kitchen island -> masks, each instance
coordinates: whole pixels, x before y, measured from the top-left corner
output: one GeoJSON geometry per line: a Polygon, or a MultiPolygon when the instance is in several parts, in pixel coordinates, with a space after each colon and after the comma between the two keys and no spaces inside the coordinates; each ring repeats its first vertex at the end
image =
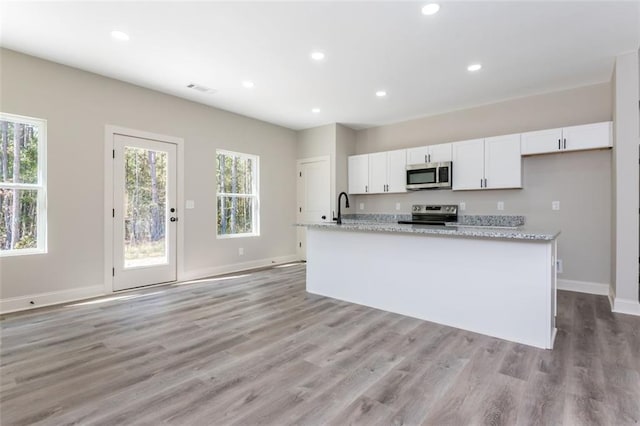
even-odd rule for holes
{"type": "Polygon", "coordinates": [[[555,335],[556,287],[555,261],[557,232],[542,232],[521,227],[514,229],[492,227],[403,225],[392,223],[350,222],[337,225],[332,223],[302,224],[307,227],[307,291],[312,293],[372,307],[541,348],[552,348],[555,335]]]}

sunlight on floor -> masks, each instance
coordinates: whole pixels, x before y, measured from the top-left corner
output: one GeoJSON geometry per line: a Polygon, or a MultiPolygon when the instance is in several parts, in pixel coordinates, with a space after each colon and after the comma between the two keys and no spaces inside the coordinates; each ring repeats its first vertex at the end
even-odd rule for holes
{"type": "Polygon", "coordinates": [[[212,282],[229,280],[231,279],[242,278],[247,277],[253,275],[251,274],[240,274],[242,275],[237,275],[221,277],[217,278],[208,278],[188,281],[177,283],[172,285],[179,286],[188,284],[201,283],[212,282]]]}
{"type": "Polygon", "coordinates": [[[141,294],[134,294],[114,296],[110,297],[97,299],[84,302],[75,303],[64,306],[67,307],[74,307],[79,306],[92,305],[104,303],[115,301],[120,301],[134,299],[151,296],[152,295],[163,293],[165,291],[157,291],[157,292],[141,294]]]}

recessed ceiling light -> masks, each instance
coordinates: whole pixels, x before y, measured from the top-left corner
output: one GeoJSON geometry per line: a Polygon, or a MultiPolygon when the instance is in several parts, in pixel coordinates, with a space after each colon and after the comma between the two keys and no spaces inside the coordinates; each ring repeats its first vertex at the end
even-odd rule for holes
{"type": "Polygon", "coordinates": [[[380,90],[375,93],[377,97],[385,97],[387,94],[387,92],[383,90],[380,90]]]}
{"type": "Polygon", "coordinates": [[[440,8],[439,4],[435,3],[431,3],[426,5],[422,8],[422,14],[427,15],[432,15],[436,14],[439,10],[440,8]]]}
{"type": "Polygon", "coordinates": [[[318,51],[313,51],[310,56],[313,60],[320,61],[324,59],[325,58],[325,54],[322,52],[318,51]]]}
{"type": "Polygon", "coordinates": [[[245,81],[241,84],[246,88],[253,88],[255,84],[253,83],[255,82],[250,81],[246,80],[248,81],[245,81]]]}
{"type": "Polygon", "coordinates": [[[319,113],[320,111],[320,109],[318,108],[313,108],[311,111],[314,113],[319,113]]]}
{"type": "Polygon", "coordinates": [[[129,35],[121,31],[115,30],[111,32],[111,37],[116,40],[123,41],[127,41],[130,39],[129,35]]]}
{"type": "Polygon", "coordinates": [[[472,64],[467,67],[468,71],[474,72],[479,70],[483,67],[482,66],[481,64],[472,64]]]}

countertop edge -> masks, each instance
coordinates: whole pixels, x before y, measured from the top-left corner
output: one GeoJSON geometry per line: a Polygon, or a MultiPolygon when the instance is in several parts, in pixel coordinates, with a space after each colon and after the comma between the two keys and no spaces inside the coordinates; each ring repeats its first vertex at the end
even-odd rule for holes
{"type": "Polygon", "coordinates": [[[344,223],[340,225],[333,223],[296,223],[295,226],[301,226],[327,230],[344,231],[369,232],[392,233],[427,236],[457,237],[472,238],[491,239],[546,242],[555,240],[560,234],[560,231],[550,232],[544,232],[535,230],[521,229],[497,229],[493,227],[490,229],[484,229],[480,226],[476,227],[472,227],[466,226],[461,229],[454,227],[430,227],[419,225],[408,225],[392,223],[344,223]]]}

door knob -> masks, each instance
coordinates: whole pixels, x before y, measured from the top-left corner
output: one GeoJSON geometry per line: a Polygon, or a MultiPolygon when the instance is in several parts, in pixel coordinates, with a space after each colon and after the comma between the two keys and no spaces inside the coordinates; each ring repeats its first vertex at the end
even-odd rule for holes
{"type": "Polygon", "coordinates": [[[175,208],[170,208],[170,212],[173,212],[171,213],[175,212],[175,208]]]}
{"type": "Polygon", "coordinates": [[[177,218],[175,217],[171,217],[170,220],[172,222],[176,222],[177,220],[177,218]]]}
{"type": "Polygon", "coordinates": [[[321,219],[326,220],[326,215],[322,215],[321,218],[321,219]]]}

